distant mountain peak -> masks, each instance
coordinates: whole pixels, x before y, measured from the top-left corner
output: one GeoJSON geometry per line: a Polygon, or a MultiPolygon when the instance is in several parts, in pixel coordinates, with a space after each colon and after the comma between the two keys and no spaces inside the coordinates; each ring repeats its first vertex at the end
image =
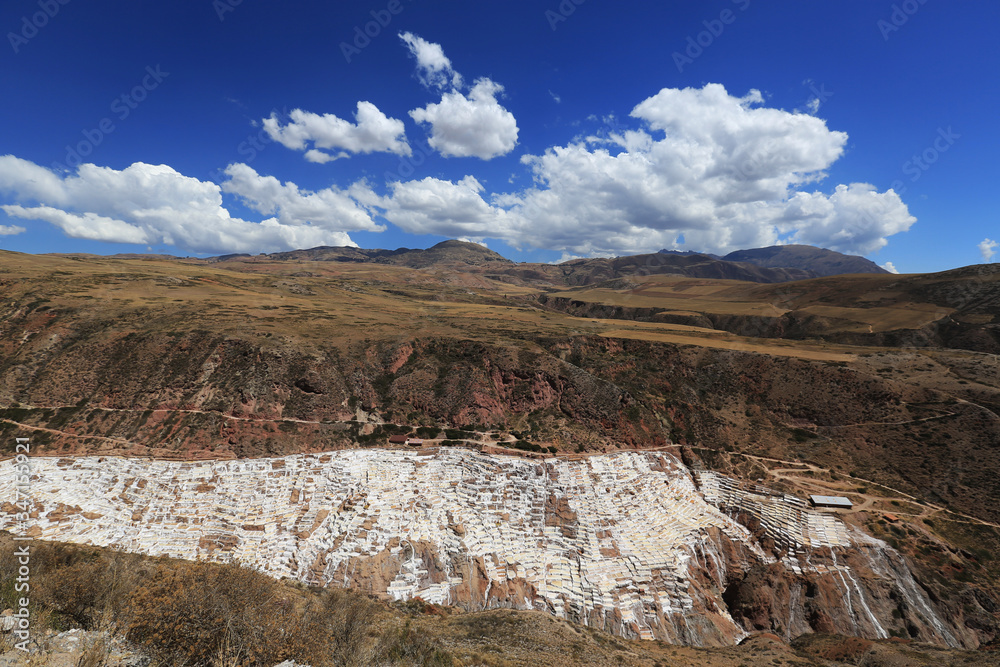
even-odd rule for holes
{"type": "Polygon", "coordinates": [[[868,273],[889,273],[885,269],[863,257],[845,254],[819,247],[801,244],[786,244],[753,249],[737,250],[724,256],[689,250],[682,251],[667,249],[660,250],[658,254],[666,254],[680,256],[692,256],[699,255],[723,261],[748,263],[764,268],[800,269],[810,272],[819,277],[845,274],[868,273]]]}
{"type": "MultiPolygon", "coordinates": [[[[512,261],[482,245],[458,240],[446,240],[426,249],[414,249],[402,247],[394,250],[378,249],[366,249],[349,246],[322,246],[306,249],[273,253],[265,255],[268,260],[293,260],[371,262],[403,265],[415,268],[421,268],[440,263],[457,262],[469,265],[478,265],[490,262],[514,263],[512,261]]],[[[245,259],[252,256],[244,254],[230,254],[205,259],[211,262],[245,259]]]]}
{"type": "Polygon", "coordinates": [[[471,242],[454,239],[448,239],[450,240],[441,241],[427,250],[453,248],[467,248],[471,249],[476,248],[488,250],[485,245],[471,242]]]}
{"type": "Polygon", "coordinates": [[[657,254],[665,254],[683,256],[701,255],[716,259],[721,259],[721,256],[712,253],[690,250],[686,250],[682,251],[670,249],[660,249],[657,254]]]}
{"type": "Polygon", "coordinates": [[[768,268],[797,268],[811,271],[819,277],[845,274],[872,273],[889,273],[884,269],[864,257],[845,254],[819,247],[797,244],[790,244],[735,251],[721,258],[726,261],[745,262],[768,268]]]}

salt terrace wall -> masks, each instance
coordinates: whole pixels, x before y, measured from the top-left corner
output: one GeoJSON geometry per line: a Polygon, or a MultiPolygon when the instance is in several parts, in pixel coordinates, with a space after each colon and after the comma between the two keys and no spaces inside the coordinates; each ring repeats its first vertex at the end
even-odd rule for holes
{"type": "MultiPolygon", "coordinates": [[[[778,567],[793,577],[839,573],[848,608],[832,629],[851,634],[886,636],[871,584],[859,585],[845,562],[837,563],[836,552],[862,547],[881,554],[885,545],[792,502],[740,492],[731,481],[708,472],[701,475],[702,494],[684,464],[666,453],[624,453],[571,460],[532,461],[451,448],[433,451],[356,450],[268,459],[203,462],[177,462],[116,458],[32,459],[33,535],[40,539],[118,547],[154,555],[241,561],[271,574],[317,584],[347,585],[400,599],[414,598],[477,609],[502,606],[539,609],[626,635],[704,645],[732,644],[747,635],[747,619],[734,620],[723,597],[729,587],[756,567],[778,567]],[[763,550],[756,536],[736,518],[753,513],[766,534],[787,547],[782,554],[763,550]]],[[[909,570],[879,563],[882,588],[897,589],[909,570]]],[[[13,464],[0,463],[0,498],[14,497],[13,464]]],[[[947,630],[928,621],[925,640],[954,643],[947,630]]],[[[0,527],[13,527],[15,508],[7,502],[0,506],[0,527]]],[[[926,608],[922,615],[936,617],[915,585],[905,584],[926,608]]],[[[790,609],[785,635],[796,630],[795,608],[790,609]]],[[[810,629],[800,609],[800,626],[810,629]]]]}

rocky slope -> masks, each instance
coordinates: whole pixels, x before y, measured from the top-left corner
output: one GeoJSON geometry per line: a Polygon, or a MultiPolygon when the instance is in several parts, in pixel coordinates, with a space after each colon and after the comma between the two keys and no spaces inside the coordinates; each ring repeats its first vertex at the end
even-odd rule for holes
{"type": "MultiPolygon", "coordinates": [[[[922,331],[905,327],[912,311],[924,317],[944,304],[964,340],[989,341],[997,314],[997,272],[981,266],[933,276],[854,276],[772,285],[724,282],[721,289],[741,289],[735,307],[847,308],[852,302],[888,312],[872,334],[853,320],[836,333],[848,344],[787,340],[789,330],[770,332],[755,315],[724,315],[747,336],[739,338],[716,329],[712,313],[689,311],[702,328],[646,321],[569,314],[538,306],[539,289],[492,278],[495,261],[465,269],[413,268],[389,263],[247,258],[217,262],[0,254],[0,448],[10,454],[14,437],[31,436],[34,453],[51,456],[106,455],[239,459],[382,447],[393,433],[422,433],[422,437],[553,449],[565,456],[684,444],[688,465],[708,467],[742,479],[760,480],[787,493],[833,492],[853,497],[860,509],[845,518],[851,530],[876,535],[904,556],[951,633],[969,646],[994,641],[1000,632],[1000,498],[1000,370],[995,354],[940,347],[935,338],[898,348],[922,331]]],[[[732,578],[698,579],[742,629],[768,628],[786,637],[804,627],[845,629],[850,613],[840,608],[828,621],[803,606],[801,615],[783,617],[802,581],[751,514],[741,519],[779,566],[755,554],[752,567],[725,565],[732,578]]],[[[901,566],[893,557],[876,558],[856,545],[851,569],[862,587],[901,566]]],[[[928,621],[894,625],[884,589],[864,599],[883,628],[929,638],[928,621]]],[[[678,285],[677,291],[701,308],[716,281],[700,280],[678,285]]],[[[808,557],[836,570],[832,554],[819,550],[808,557]]],[[[857,631],[878,636],[873,624],[860,621],[857,631]]],[[[709,540],[724,552],[724,531],[709,540]]],[[[836,604],[826,593],[813,608],[836,604]]],[[[632,290],[630,278],[611,290],[632,290]]],[[[804,323],[796,335],[813,336],[804,323]]]]}

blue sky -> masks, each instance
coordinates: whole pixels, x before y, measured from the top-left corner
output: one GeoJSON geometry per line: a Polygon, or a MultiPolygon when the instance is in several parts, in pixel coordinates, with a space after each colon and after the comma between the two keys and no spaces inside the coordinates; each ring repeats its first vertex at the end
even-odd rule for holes
{"type": "Polygon", "coordinates": [[[1000,49],[995,35],[1000,5],[992,0],[881,2],[877,0],[825,2],[721,0],[651,3],[584,0],[484,3],[395,0],[284,3],[247,0],[185,0],[173,3],[64,0],[7,0],[0,9],[0,248],[25,252],[160,252],[195,256],[353,243],[363,247],[426,247],[449,237],[477,241],[519,261],[552,261],[575,256],[631,254],[665,247],[720,252],[775,243],[803,242],[861,254],[905,272],[933,271],[985,261],[1000,236],[997,187],[1000,49]]]}

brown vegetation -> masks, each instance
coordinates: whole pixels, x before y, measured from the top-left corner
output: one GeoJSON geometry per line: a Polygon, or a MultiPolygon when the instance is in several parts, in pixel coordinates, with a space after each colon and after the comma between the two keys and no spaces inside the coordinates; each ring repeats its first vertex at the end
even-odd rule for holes
{"type": "MultiPolygon", "coordinates": [[[[32,549],[31,610],[36,634],[46,625],[57,630],[78,627],[103,630],[77,651],[77,666],[96,667],[104,664],[113,638],[127,636],[139,652],[154,658],[153,665],[232,667],[238,665],[273,665],[290,658],[309,665],[417,665],[438,666],[481,665],[489,667],[588,665],[761,667],[777,664],[815,666],[837,664],[894,665],[904,657],[909,664],[978,666],[996,663],[992,651],[955,651],[924,645],[875,642],[828,635],[804,635],[788,646],[772,635],[758,635],[733,648],[700,649],[650,641],[628,640],[541,613],[504,610],[470,613],[417,601],[388,604],[351,591],[314,589],[275,580],[238,566],[155,559],[111,550],[35,542],[32,549]]],[[[9,609],[13,603],[13,541],[0,534],[0,604],[9,609]]],[[[40,655],[31,664],[48,665],[40,655]]]]}
{"type": "MultiPolygon", "coordinates": [[[[413,659],[419,664],[451,664],[447,654],[436,642],[399,621],[386,605],[358,593],[337,589],[311,589],[279,581],[238,565],[156,559],[116,551],[54,543],[36,543],[32,548],[30,590],[32,616],[55,629],[79,628],[104,631],[127,638],[161,664],[181,667],[190,665],[271,666],[287,659],[314,665],[367,665],[380,660],[413,659]]],[[[13,609],[20,594],[13,587],[18,566],[9,537],[0,546],[0,606],[13,609]]],[[[88,655],[98,655],[107,648],[97,644],[89,648],[88,655]]]]}

